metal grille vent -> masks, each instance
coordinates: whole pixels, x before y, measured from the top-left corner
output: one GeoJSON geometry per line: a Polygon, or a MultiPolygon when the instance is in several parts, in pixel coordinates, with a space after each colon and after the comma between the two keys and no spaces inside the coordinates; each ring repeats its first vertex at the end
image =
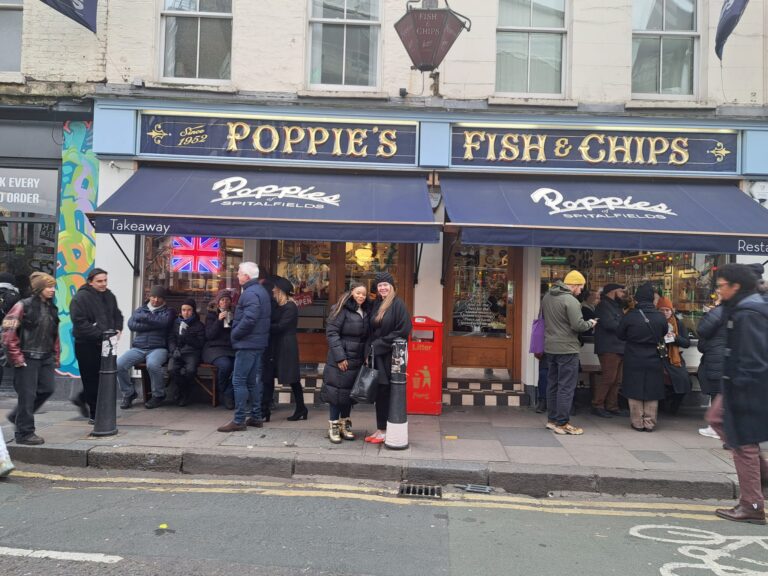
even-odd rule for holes
{"type": "Polygon", "coordinates": [[[442,487],[435,485],[412,484],[406,483],[400,483],[399,494],[400,497],[418,498],[441,499],[442,497],[442,487]]]}

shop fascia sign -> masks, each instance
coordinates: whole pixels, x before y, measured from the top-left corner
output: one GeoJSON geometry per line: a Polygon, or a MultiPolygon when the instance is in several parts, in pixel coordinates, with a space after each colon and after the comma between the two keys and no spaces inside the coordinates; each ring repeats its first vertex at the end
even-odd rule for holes
{"type": "Polygon", "coordinates": [[[27,213],[53,216],[57,215],[58,175],[58,170],[0,168],[0,209],[3,215],[8,215],[12,213],[27,213]]]}
{"type": "Polygon", "coordinates": [[[584,171],[611,170],[654,172],[654,171],[704,173],[737,173],[737,131],[722,131],[712,132],[689,130],[671,131],[667,129],[647,130],[602,129],[598,130],[546,127],[455,124],[452,128],[452,165],[490,167],[498,169],[520,169],[553,168],[584,171]]]}
{"type": "Polygon", "coordinates": [[[329,194],[316,190],[314,186],[304,188],[297,186],[270,184],[249,188],[247,178],[242,176],[234,176],[214,182],[211,190],[219,195],[210,200],[211,203],[218,203],[224,206],[246,206],[323,209],[327,206],[339,207],[341,199],[341,194],[329,194]]]}
{"type": "Polygon", "coordinates": [[[566,219],[666,219],[677,214],[665,203],[654,204],[628,195],[623,197],[615,196],[598,197],[593,195],[588,195],[569,200],[557,189],[549,187],[541,187],[531,193],[530,198],[536,204],[541,203],[549,209],[549,216],[560,216],[566,219]]]}
{"type": "Polygon", "coordinates": [[[418,122],[399,122],[298,117],[244,116],[203,116],[145,112],[141,115],[139,146],[140,154],[147,155],[257,159],[280,163],[294,162],[336,164],[343,162],[365,165],[416,165],[416,158],[418,122]]]}

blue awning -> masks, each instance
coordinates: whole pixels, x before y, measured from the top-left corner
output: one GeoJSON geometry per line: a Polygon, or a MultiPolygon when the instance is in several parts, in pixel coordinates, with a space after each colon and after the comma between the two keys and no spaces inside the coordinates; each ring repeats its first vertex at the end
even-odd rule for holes
{"type": "Polygon", "coordinates": [[[184,235],[297,240],[435,243],[439,240],[440,227],[434,220],[428,196],[426,180],[423,175],[362,175],[261,172],[256,171],[149,167],[141,167],[126,183],[89,215],[99,233],[150,235],[184,235]]]}
{"type": "Polygon", "coordinates": [[[546,180],[541,178],[487,179],[475,177],[443,175],[441,185],[450,224],[461,228],[463,243],[598,249],[684,251],[763,255],[768,254],[768,211],[734,185],[725,183],[622,180],[611,179],[584,181],[546,180]]]}

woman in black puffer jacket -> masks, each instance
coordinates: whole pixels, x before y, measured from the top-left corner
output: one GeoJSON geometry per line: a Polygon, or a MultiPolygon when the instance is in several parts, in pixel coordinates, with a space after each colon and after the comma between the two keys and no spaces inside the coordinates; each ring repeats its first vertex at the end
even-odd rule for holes
{"type": "Polygon", "coordinates": [[[332,443],[340,443],[342,438],[346,440],[354,440],[356,436],[352,433],[350,416],[352,403],[350,393],[358,373],[365,359],[366,347],[369,331],[369,313],[370,304],[365,285],[358,283],[352,283],[349,291],[345,293],[334,307],[327,322],[326,333],[329,349],[323,376],[323,382],[320,399],[330,404],[328,437],[332,443]]]}

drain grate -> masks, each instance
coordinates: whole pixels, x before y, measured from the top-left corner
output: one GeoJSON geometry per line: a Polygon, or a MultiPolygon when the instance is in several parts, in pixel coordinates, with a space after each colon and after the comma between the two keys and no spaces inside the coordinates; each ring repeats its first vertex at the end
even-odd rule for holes
{"type": "Polygon", "coordinates": [[[401,483],[398,496],[402,497],[417,498],[438,499],[442,499],[442,487],[435,485],[401,483]]]}

